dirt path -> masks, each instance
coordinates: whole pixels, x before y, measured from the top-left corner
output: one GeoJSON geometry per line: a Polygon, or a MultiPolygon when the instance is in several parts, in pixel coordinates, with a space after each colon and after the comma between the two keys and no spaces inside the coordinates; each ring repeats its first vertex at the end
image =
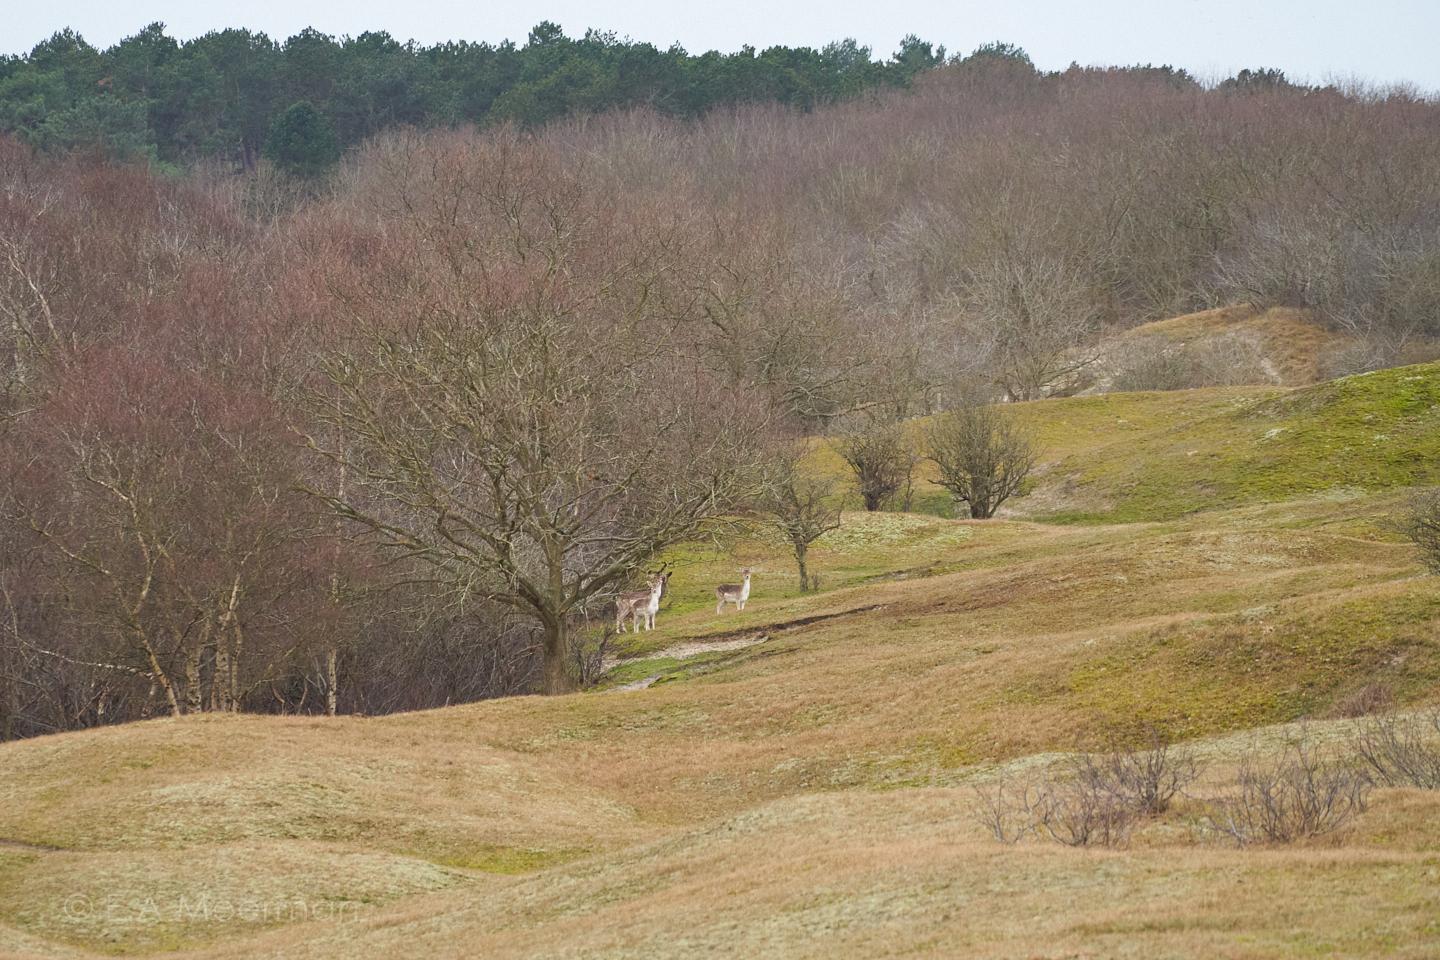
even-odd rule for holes
{"type": "MultiPolygon", "coordinates": [[[[712,641],[693,641],[679,644],[659,650],[652,654],[632,659],[641,661],[653,659],[684,659],[711,652],[724,652],[742,649],[763,643],[770,639],[766,633],[757,633],[747,637],[712,641]]],[[[661,678],[663,674],[655,674],[613,688],[612,692],[635,692],[648,688],[661,678]]],[[[607,672],[623,660],[616,659],[607,662],[604,668],[607,672]]]]}
{"type": "Polygon", "coordinates": [[[611,692],[634,692],[648,688],[661,678],[661,674],[655,674],[642,679],[621,685],[613,688],[611,692]]]}
{"type": "MultiPolygon", "coordinates": [[[[867,613],[883,608],[885,604],[870,604],[864,606],[802,617],[744,630],[722,632],[680,643],[641,655],[607,657],[602,664],[602,672],[607,673],[622,663],[661,659],[684,659],[711,652],[725,652],[747,648],[769,640],[772,634],[825,621],[844,618],[867,613]]],[[[618,690],[643,689],[657,678],[653,678],[614,688],[618,690]]]]}
{"type": "MultiPolygon", "coordinates": [[[[618,657],[607,658],[603,665],[604,672],[608,672],[620,664],[631,661],[642,662],[647,660],[664,659],[684,659],[711,652],[725,652],[742,649],[762,643],[769,639],[769,635],[759,631],[748,636],[716,640],[698,640],[681,643],[639,656],[622,658],[618,657]]],[[[657,679],[653,677],[646,681],[636,681],[641,687],[631,683],[614,689],[620,690],[642,689],[657,679]]]]}

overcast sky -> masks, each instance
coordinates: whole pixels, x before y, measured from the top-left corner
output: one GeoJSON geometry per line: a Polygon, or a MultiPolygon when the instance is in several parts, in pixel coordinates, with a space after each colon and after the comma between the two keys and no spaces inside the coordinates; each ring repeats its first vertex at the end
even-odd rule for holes
{"type": "Polygon", "coordinates": [[[1278,66],[1296,79],[1365,78],[1384,83],[1408,81],[1430,91],[1440,91],[1440,0],[948,0],[832,0],[805,4],[775,0],[531,0],[249,0],[245,4],[191,0],[0,0],[8,9],[0,14],[0,51],[20,54],[64,25],[75,28],[95,45],[104,47],[156,20],[166,23],[171,34],[186,39],[219,27],[242,26],[282,39],[309,25],[336,36],[378,29],[426,43],[449,39],[523,41],[530,27],[544,18],[557,22],[572,36],[593,26],[664,47],[677,41],[690,51],[776,45],[816,45],[851,36],[886,56],[908,32],[965,53],[984,41],[1001,40],[1022,45],[1042,69],[1061,68],[1076,60],[1082,64],[1168,63],[1185,67],[1205,79],[1225,76],[1244,66],[1278,66]]]}

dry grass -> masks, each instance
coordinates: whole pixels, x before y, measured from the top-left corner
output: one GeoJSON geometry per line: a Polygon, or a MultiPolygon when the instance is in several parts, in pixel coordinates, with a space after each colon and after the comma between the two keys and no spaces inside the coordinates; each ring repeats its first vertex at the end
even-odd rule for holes
{"type": "Polygon", "coordinates": [[[1142,325],[1127,332],[1123,339],[1163,338],[1177,344],[1198,344],[1220,337],[1238,335],[1252,338],[1259,346],[1274,372],[1272,382],[1287,386],[1298,386],[1316,383],[1322,378],[1318,360],[1341,339],[1317,324],[1303,310],[1275,307],[1260,311],[1247,305],[1237,305],[1198,312],[1142,325]]]}
{"type": "Polygon", "coordinates": [[[853,791],[783,800],[610,857],[511,881],[483,895],[470,891],[447,892],[375,913],[337,932],[285,931],[217,950],[210,956],[324,957],[340,952],[440,957],[661,956],[1066,956],[1155,957],[1427,956],[1440,900],[1428,855],[1413,850],[1309,848],[1245,852],[1174,846],[1113,853],[1040,846],[1002,847],[980,838],[962,816],[963,798],[954,790],[914,790],[901,795],[853,791]]]}

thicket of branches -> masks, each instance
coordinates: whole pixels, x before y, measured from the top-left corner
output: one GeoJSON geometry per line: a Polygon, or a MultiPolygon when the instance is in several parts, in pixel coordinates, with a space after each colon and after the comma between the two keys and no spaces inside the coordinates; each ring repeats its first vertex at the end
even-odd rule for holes
{"type": "Polygon", "coordinates": [[[534,689],[558,634],[584,629],[639,556],[737,506],[765,507],[755,484],[775,437],[827,431],[836,422],[890,423],[974,397],[1026,397],[1078,388],[1106,330],[1237,298],[1303,306],[1372,347],[1362,363],[1389,362],[1436,333],[1440,197],[1440,106],[1402,93],[1300,89],[1263,81],[1206,91],[1170,70],[1040,72],[1003,49],[923,73],[913,88],[809,111],[751,105],[684,122],[651,109],[569,118],[535,131],[393,131],[363,142],[323,186],[300,187],[276,174],[173,176],[0,139],[0,736],[19,736],[185,710],[387,710],[534,689]]]}

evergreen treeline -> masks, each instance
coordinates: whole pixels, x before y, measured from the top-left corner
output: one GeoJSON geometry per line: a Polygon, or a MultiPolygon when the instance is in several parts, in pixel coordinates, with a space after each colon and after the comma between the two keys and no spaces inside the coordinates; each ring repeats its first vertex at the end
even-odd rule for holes
{"type": "Polygon", "coordinates": [[[106,50],[97,49],[72,30],[61,30],[23,57],[0,58],[0,129],[42,149],[98,148],[109,156],[176,163],[214,157],[252,168],[264,151],[298,172],[324,165],[343,149],[393,125],[438,126],[507,121],[530,127],[564,115],[644,104],[664,114],[693,117],[723,103],[776,102],[806,109],[878,87],[906,86],[915,74],[942,61],[945,52],[910,35],[888,61],[873,61],[870,50],[849,39],[817,48],[779,47],[691,55],[677,45],[665,50],[594,30],[575,40],[551,22],[541,22],[524,43],[402,43],[383,31],[338,39],[310,28],[282,42],[245,29],[226,29],[180,43],[155,22],[106,50]]]}

